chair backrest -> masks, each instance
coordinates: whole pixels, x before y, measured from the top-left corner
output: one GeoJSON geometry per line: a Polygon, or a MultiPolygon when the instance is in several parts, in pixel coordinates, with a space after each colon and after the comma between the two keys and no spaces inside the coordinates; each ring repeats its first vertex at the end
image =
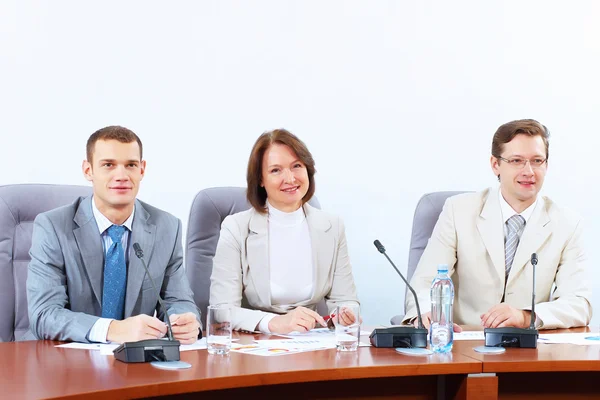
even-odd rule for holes
{"type": "MultiPolygon", "coordinates": [[[[421,257],[427,245],[442,209],[447,198],[463,193],[465,191],[444,191],[440,192],[435,192],[426,194],[421,197],[416,207],[413,219],[412,233],[411,238],[407,274],[407,279],[409,282],[415,271],[421,257]]],[[[406,289],[405,295],[408,295],[408,290],[406,289]]]]}
{"type": "MultiPolygon", "coordinates": [[[[204,319],[209,302],[210,281],[213,265],[213,260],[220,235],[221,224],[227,216],[250,209],[251,205],[246,198],[246,188],[240,187],[215,187],[202,190],[195,196],[191,207],[187,230],[186,247],[186,273],[193,291],[196,304],[200,310],[204,319]]],[[[321,208],[317,198],[313,197],[308,203],[314,207],[321,208]]]]}
{"type": "Polygon", "coordinates": [[[0,342],[19,340],[23,339],[29,328],[26,288],[27,269],[30,260],[29,251],[31,244],[34,219],[38,214],[70,203],[80,196],[86,196],[92,193],[92,187],[78,186],[34,184],[17,184],[13,185],[0,186],[0,274],[2,278],[0,282],[0,342]]]}

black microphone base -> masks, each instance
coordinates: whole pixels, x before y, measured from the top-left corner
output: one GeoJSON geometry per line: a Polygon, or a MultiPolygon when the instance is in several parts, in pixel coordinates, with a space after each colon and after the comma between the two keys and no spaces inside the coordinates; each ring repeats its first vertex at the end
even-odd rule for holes
{"type": "Polygon", "coordinates": [[[128,363],[136,363],[156,361],[180,361],[180,342],[176,340],[149,339],[135,342],[125,342],[113,351],[116,359],[128,363]]]}
{"type": "Polygon", "coordinates": [[[427,348],[427,329],[411,327],[406,327],[395,327],[375,329],[372,332],[370,336],[370,342],[374,347],[391,348],[406,348],[408,347],[427,348]]]}
{"type": "Polygon", "coordinates": [[[512,328],[508,327],[506,328],[488,328],[484,329],[485,342],[485,346],[496,347],[505,347],[528,348],[537,348],[537,343],[539,335],[537,329],[512,328]]]}

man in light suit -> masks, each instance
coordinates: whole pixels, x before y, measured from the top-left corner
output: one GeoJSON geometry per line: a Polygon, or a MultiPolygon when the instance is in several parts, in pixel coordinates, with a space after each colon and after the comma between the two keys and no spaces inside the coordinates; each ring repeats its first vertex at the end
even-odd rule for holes
{"type": "MultiPolygon", "coordinates": [[[[429,290],[439,264],[447,264],[455,286],[454,323],[469,325],[481,325],[486,328],[507,327],[528,327],[530,323],[533,276],[530,260],[532,253],[537,253],[539,262],[536,268],[536,294],[535,323],[538,329],[565,328],[588,325],[592,315],[590,282],[586,274],[586,263],[583,247],[581,220],[577,215],[557,205],[547,197],[538,195],[542,187],[548,166],[548,130],[535,120],[518,120],[501,125],[493,137],[491,166],[500,183],[499,188],[458,195],[447,200],[411,281],[418,295],[425,325],[429,326],[431,313],[422,311],[430,308],[429,290]]],[[[407,296],[405,323],[416,319],[416,310],[413,296],[407,296]]]]}
{"type": "Polygon", "coordinates": [[[196,342],[199,332],[200,320],[182,264],[181,222],[171,215],[136,199],[140,182],[144,176],[146,163],[142,158],[142,143],[134,132],[119,126],[110,126],[93,133],[87,141],[87,157],[82,166],[84,175],[93,185],[93,196],[78,199],[72,204],[38,215],[34,224],[27,283],[30,329],[34,338],[84,342],[121,342],[160,338],[166,334],[165,311],[158,306],[158,295],[162,296],[168,309],[175,339],[185,344],[196,342]],[[142,249],[155,289],[141,262],[132,250],[136,242],[142,249]],[[156,310],[158,318],[153,316],[156,310]]]}

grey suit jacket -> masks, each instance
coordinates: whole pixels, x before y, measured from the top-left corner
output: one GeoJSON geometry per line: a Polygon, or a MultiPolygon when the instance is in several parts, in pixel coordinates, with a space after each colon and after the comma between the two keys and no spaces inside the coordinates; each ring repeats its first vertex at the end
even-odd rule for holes
{"type": "MultiPolygon", "coordinates": [[[[451,197],[446,202],[426,248],[410,282],[417,293],[422,314],[430,310],[429,289],[438,264],[448,264],[450,274],[455,286],[454,323],[470,325],[480,325],[480,316],[501,301],[505,290],[505,302],[518,309],[530,310],[533,281],[532,267],[529,261],[532,253],[537,253],[539,262],[536,268],[536,313],[543,325],[542,329],[565,328],[587,325],[592,315],[590,282],[586,270],[586,258],[583,250],[581,220],[577,215],[558,206],[547,197],[539,197],[537,205],[526,226],[519,243],[505,288],[505,262],[503,220],[497,191],[488,189],[478,193],[467,193],[451,197]]],[[[416,316],[416,307],[412,296],[406,296],[406,321],[416,316]]]]}
{"type": "Polygon", "coordinates": [[[252,209],[229,216],[224,220],[213,264],[213,269],[211,277],[210,304],[228,303],[234,306],[233,319],[233,329],[254,331],[262,318],[269,312],[283,314],[300,305],[315,310],[318,303],[324,298],[330,311],[338,305],[347,302],[358,302],[351,266],[348,254],[344,226],[340,218],[328,214],[305,203],[304,208],[310,233],[313,256],[314,280],[314,288],[312,298],[286,308],[271,304],[269,261],[268,216],[252,209]]]}
{"type": "MultiPolygon", "coordinates": [[[[71,204],[39,215],[35,219],[30,253],[31,259],[28,270],[27,286],[30,332],[36,339],[45,339],[86,342],[89,331],[101,315],[104,257],[102,241],[92,210],[92,197],[81,197],[71,204]]],[[[182,263],[181,224],[178,219],[167,213],[136,199],[136,207],[129,244],[139,243],[152,278],[171,313],[193,312],[200,319],[182,263]]],[[[127,270],[127,282],[124,318],[141,314],[153,315],[156,309],[160,319],[164,320],[164,315],[157,302],[159,293],[153,288],[140,261],[131,249],[127,270]]]]}

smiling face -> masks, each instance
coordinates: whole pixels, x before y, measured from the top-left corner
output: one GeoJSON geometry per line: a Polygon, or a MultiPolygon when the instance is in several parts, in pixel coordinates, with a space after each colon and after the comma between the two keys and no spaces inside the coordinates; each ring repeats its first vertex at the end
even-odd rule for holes
{"type": "Polygon", "coordinates": [[[298,209],[302,206],[302,200],[307,193],[309,188],[309,179],[306,167],[290,147],[277,143],[273,143],[265,152],[262,161],[262,177],[261,186],[265,189],[269,203],[274,207],[281,211],[288,212],[292,212],[298,209]]]}
{"type": "Polygon", "coordinates": [[[131,215],[136,197],[139,190],[139,185],[144,175],[146,163],[140,159],[140,149],[137,142],[123,143],[116,140],[99,140],[95,142],[91,160],[85,160],[82,167],[85,178],[92,183],[95,203],[99,211],[114,223],[121,223],[131,215]]]}
{"type": "MultiPolygon", "coordinates": [[[[540,167],[536,168],[532,167],[529,161],[522,168],[511,165],[507,162],[496,157],[492,156],[491,161],[492,169],[496,175],[500,177],[500,189],[504,198],[515,211],[520,213],[536,201],[537,196],[543,185],[547,169],[547,162],[543,163],[540,167]]],[[[531,136],[524,134],[518,134],[509,142],[503,145],[502,153],[498,155],[505,159],[523,159],[530,160],[541,159],[546,160],[546,147],[541,136],[531,136]]]]}

